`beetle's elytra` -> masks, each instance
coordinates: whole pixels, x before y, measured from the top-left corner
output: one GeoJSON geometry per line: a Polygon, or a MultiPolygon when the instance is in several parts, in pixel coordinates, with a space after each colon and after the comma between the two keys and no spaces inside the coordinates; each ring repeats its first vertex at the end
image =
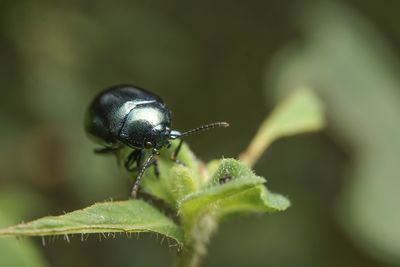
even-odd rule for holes
{"type": "Polygon", "coordinates": [[[171,113],[160,97],[148,91],[138,87],[130,85],[117,85],[108,88],[99,93],[94,99],[88,108],[85,120],[85,129],[88,134],[101,148],[94,149],[96,153],[114,153],[118,150],[126,146],[133,148],[133,152],[128,156],[125,162],[125,167],[130,171],[137,170],[137,174],[136,179],[132,188],[132,197],[136,198],[141,179],[145,171],[149,166],[154,165],[157,169],[157,160],[156,156],[161,148],[170,144],[170,140],[179,138],[180,142],[173,154],[170,156],[172,160],[177,161],[176,157],[179,152],[182,142],[182,137],[201,131],[218,127],[226,127],[230,125],[225,122],[220,122],[204,125],[182,133],[178,131],[171,130],[171,113]],[[145,149],[151,149],[153,153],[145,160],[143,159],[145,149]]]}

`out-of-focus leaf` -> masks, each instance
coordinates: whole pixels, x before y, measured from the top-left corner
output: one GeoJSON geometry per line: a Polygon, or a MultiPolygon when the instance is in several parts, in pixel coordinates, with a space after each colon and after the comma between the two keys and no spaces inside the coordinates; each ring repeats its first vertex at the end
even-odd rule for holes
{"type": "Polygon", "coordinates": [[[395,264],[400,263],[400,215],[398,211],[400,180],[400,158],[398,154],[400,150],[400,126],[399,122],[400,106],[400,85],[398,61],[371,26],[352,10],[333,2],[325,2],[306,9],[301,19],[297,24],[302,26],[305,42],[300,46],[293,46],[280,54],[270,74],[270,81],[278,95],[285,95],[294,88],[305,86],[316,90],[326,100],[327,110],[332,126],[355,150],[352,169],[349,174],[351,178],[344,189],[340,204],[339,214],[345,228],[359,246],[383,261],[395,264]]]}
{"type": "Polygon", "coordinates": [[[180,228],[171,220],[150,205],[140,200],[130,200],[126,201],[99,203],[84,209],[68,213],[64,215],[45,217],[34,221],[13,226],[6,228],[0,230],[0,236],[7,236],[11,235],[18,236],[36,236],[57,235],[82,234],[112,232],[123,232],[127,233],[138,232],[156,232],[174,240],[180,245],[182,242],[182,233],[180,228]]]}
{"type": "Polygon", "coordinates": [[[302,88],[296,91],[275,108],[271,115],[266,118],[260,127],[255,137],[252,142],[248,147],[240,156],[240,160],[249,166],[253,166],[255,162],[271,143],[282,137],[294,135],[322,129],[325,125],[323,106],[318,97],[310,90],[302,88]]]}

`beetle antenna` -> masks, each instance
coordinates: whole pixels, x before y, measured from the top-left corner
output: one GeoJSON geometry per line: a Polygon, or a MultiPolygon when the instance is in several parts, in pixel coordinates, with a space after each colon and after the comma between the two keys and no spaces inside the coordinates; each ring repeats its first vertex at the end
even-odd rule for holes
{"type": "Polygon", "coordinates": [[[181,133],[180,137],[186,136],[199,132],[204,131],[215,128],[225,127],[229,127],[229,123],[225,122],[214,122],[216,123],[212,123],[204,125],[201,126],[187,131],[182,133],[181,133]]]}

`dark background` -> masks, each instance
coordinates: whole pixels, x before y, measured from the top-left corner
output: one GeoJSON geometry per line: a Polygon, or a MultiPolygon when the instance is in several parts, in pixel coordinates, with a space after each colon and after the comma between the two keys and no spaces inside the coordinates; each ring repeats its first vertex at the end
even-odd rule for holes
{"type": "MultiPolygon", "coordinates": [[[[290,62],[307,62],[311,50],[321,62],[312,68],[332,70],[330,58],[337,59],[333,54],[348,41],[333,37],[336,31],[324,31],[323,25],[335,28],[337,22],[354,33],[353,51],[361,56],[350,60],[361,67],[351,68],[339,77],[319,75],[311,70],[305,80],[314,82],[302,84],[294,82],[294,86],[314,86],[327,104],[328,129],[321,133],[304,135],[281,140],[274,144],[254,168],[257,174],[267,177],[269,189],[287,195],[294,205],[286,212],[262,217],[254,216],[224,223],[212,240],[205,266],[400,266],[399,212],[392,209],[387,218],[384,206],[373,207],[356,194],[364,181],[354,187],[352,170],[362,168],[363,164],[357,164],[359,158],[371,151],[364,144],[382,140],[377,146],[387,148],[387,158],[396,160],[398,139],[390,137],[399,131],[395,121],[388,121],[363,143],[363,133],[373,133],[376,128],[373,122],[398,117],[399,100],[398,61],[400,49],[400,7],[397,1],[345,1],[324,5],[317,1],[12,1],[2,0],[0,6],[0,218],[7,217],[2,226],[51,214],[55,215],[107,199],[125,199],[129,193],[128,182],[117,168],[115,159],[92,155],[93,144],[87,139],[83,130],[83,118],[86,107],[96,93],[105,87],[118,83],[133,83],[159,94],[173,112],[173,127],[181,131],[212,121],[229,121],[232,127],[188,138],[187,142],[199,157],[205,161],[221,157],[236,157],[250,141],[260,123],[277,102],[290,78],[290,62]],[[357,217],[347,216],[358,212],[378,217],[382,225],[368,225],[357,217]],[[375,90],[351,90],[369,79],[375,79],[375,90]],[[297,44],[297,57],[286,54],[287,47],[297,44]],[[338,49],[325,50],[324,42],[315,45],[319,39],[338,49]],[[358,127],[358,111],[366,128],[358,127]],[[392,73],[388,78],[381,73],[392,73]]],[[[124,237],[99,241],[99,237],[93,234],[85,243],[75,236],[69,244],[61,238],[42,247],[40,238],[29,239],[37,247],[32,250],[41,255],[43,264],[34,265],[34,260],[21,255],[23,247],[9,253],[7,240],[0,244],[0,261],[11,262],[20,256],[28,259],[23,266],[169,266],[175,254],[174,249],[162,244],[149,234],[141,234],[138,240],[124,237]]],[[[393,160],[386,169],[389,183],[383,179],[372,195],[390,199],[390,203],[400,203],[399,197],[391,193],[398,183],[398,165],[393,160]]],[[[366,164],[374,170],[381,157],[366,164]]],[[[354,176],[361,177],[363,172],[355,171],[354,176]]]]}

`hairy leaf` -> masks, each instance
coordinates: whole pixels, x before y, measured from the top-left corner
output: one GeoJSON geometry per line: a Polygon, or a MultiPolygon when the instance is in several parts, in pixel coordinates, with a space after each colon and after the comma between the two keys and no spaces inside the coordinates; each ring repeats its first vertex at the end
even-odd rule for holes
{"type": "Polygon", "coordinates": [[[181,230],[175,223],[146,202],[139,200],[128,200],[125,201],[98,203],[84,209],[68,213],[64,215],[46,217],[30,222],[17,225],[0,230],[0,236],[12,235],[21,236],[35,236],[58,235],[99,233],[112,232],[123,232],[127,233],[140,232],[155,232],[166,236],[174,240],[180,245],[182,242],[182,234],[181,230]]]}
{"type": "Polygon", "coordinates": [[[223,159],[218,167],[208,185],[196,192],[188,195],[180,202],[179,210],[184,220],[188,221],[192,221],[196,220],[198,216],[206,212],[212,213],[216,218],[221,218],[225,215],[236,213],[269,212],[282,211],[289,207],[290,203],[286,198],[280,195],[271,193],[264,187],[265,179],[257,176],[246,166],[242,163],[233,159],[223,159]],[[227,181],[220,181],[220,178],[227,178],[227,181]]]}

